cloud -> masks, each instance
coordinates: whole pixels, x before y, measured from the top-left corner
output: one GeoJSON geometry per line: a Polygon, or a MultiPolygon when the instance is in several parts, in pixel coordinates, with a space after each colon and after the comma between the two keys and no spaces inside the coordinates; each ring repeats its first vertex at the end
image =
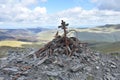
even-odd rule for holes
{"type": "Polygon", "coordinates": [[[47,0],[41,0],[41,2],[47,2],[47,0]]]}
{"type": "Polygon", "coordinates": [[[37,7],[34,9],[34,13],[39,14],[45,14],[47,12],[45,7],[37,7]]]}
{"type": "Polygon", "coordinates": [[[38,3],[37,2],[37,0],[21,0],[20,3],[27,6],[30,5],[38,3]]]}
{"type": "Polygon", "coordinates": [[[7,0],[4,1],[0,0],[0,22],[7,22],[5,23],[10,22],[25,22],[23,23],[27,22],[27,24],[30,20],[32,23],[32,18],[33,20],[36,19],[43,17],[46,13],[47,11],[45,7],[34,6],[36,7],[32,9],[28,7],[28,5],[33,4],[35,4],[36,0],[21,0],[19,3],[19,0],[8,0],[8,2],[5,1],[7,0]]]}
{"type": "Polygon", "coordinates": [[[39,4],[41,2],[47,2],[47,0],[0,0],[0,4],[11,5],[20,4],[18,5],[28,6],[36,4],[39,4]]]}
{"type": "MultiPolygon", "coordinates": [[[[100,9],[96,9],[86,10],[80,7],[76,7],[72,8],[57,12],[58,13],[48,14],[47,11],[46,7],[41,7],[37,5],[35,6],[31,9],[29,6],[37,3],[35,2],[39,0],[0,0],[0,25],[5,24],[7,24],[17,26],[21,25],[24,26],[56,26],[60,24],[61,19],[65,20],[66,21],[71,25],[69,26],[76,26],[74,27],[88,25],[90,26],[91,25],[111,24],[116,24],[120,23],[119,21],[120,17],[120,11],[118,10],[100,9]],[[25,3],[23,2],[26,1],[25,3]]],[[[94,0],[93,2],[97,3],[99,0],[94,0]]],[[[47,0],[41,0],[43,2],[47,0]]],[[[104,0],[101,0],[102,1],[104,0]]]]}
{"type": "Polygon", "coordinates": [[[4,9],[8,11],[1,10],[3,11],[1,12],[0,13],[0,22],[3,23],[1,22],[8,23],[6,22],[20,24],[27,24],[31,26],[54,26],[59,25],[59,24],[61,20],[62,19],[68,22],[69,24],[70,22],[70,26],[74,26],[78,27],[77,26],[89,25],[93,25],[110,24],[117,24],[119,23],[120,13],[119,11],[105,10],[94,9],[90,10],[86,10],[80,7],[77,7],[73,8],[58,12],[58,13],[51,14],[47,14],[47,11],[45,7],[36,7],[32,10],[26,7],[22,7],[18,5],[15,6],[17,7],[15,7],[10,10],[9,9],[9,8],[4,9]]]}
{"type": "Polygon", "coordinates": [[[91,2],[94,2],[92,3],[99,1],[97,0],[91,0],[91,2]]]}
{"type": "MultiPolygon", "coordinates": [[[[74,7],[76,8],[73,8],[66,10],[60,12],[55,14],[50,17],[52,19],[48,19],[50,20],[53,19],[51,20],[55,20],[54,23],[55,25],[55,22],[57,26],[58,23],[56,22],[58,22],[62,19],[63,19],[70,23],[70,26],[77,26],[75,27],[79,26],[90,25],[88,26],[92,25],[96,25],[107,24],[118,24],[119,22],[119,20],[118,20],[120,17],[120,12],[118,11],[101,10],[96,9],[88,10],[83,9],[79,7],[74,7]]],[[[52,21],[47,21],[50,22],[52,21]]]]}
{"type": "Polygon", "coordinates": [[[92,0],[92,3],[93,1],[96,5],[98,9],[103,10],[113,10],[120,11],[120,7],[119,2],[120,4],[120,0],[92,0]]]}

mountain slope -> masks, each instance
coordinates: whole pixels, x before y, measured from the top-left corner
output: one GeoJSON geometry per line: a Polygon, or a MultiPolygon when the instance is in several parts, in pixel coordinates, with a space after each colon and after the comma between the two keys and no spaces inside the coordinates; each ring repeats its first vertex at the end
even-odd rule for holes
{"type": "Polygon", "coordinates": [[[100,26],[92,28],[88,28],[82,29],[78,28],[80,29],[75,29],[77,32],[77,34],[74,33],[74,35],[78,37],[78,38],[83,41],[87,41],[102,42],[115,42],[120,41],[120,34],[119,36],[120,32],[120,24],[116,24],[118,25],[108,25],[100,26]]]}
{"type": "Polygon", "coordinates": [[[33,41],[31,42],[37,41],[37,35],[36,34],[42,31],[46,30],[48,29],[42,28],[30,28],[28,29],[0,29],[0,40],[12,40],[25,41],[30,42],[33,41]]]}
{"type": "Polygon", "coordinates": [[[75,33],[75,37],[76,35],[80,40],[85,41],[89,41],[92,42],[90,41],[94,42],[92,41],[97,42],[113,42],[120,41],[120,35],[117,34],[120,34],[120,31],[117,32],[105,33],[100,32],[102,33],[90,32],[78,32],[77,35],[75,33]]]}

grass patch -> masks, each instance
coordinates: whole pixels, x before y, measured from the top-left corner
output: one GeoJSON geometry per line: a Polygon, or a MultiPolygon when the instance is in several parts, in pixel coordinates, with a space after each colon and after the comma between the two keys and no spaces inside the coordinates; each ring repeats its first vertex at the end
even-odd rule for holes
{"type": "Polygon", "coordinates": [[[30,48],[38,49],[42,47],[45,43],[41,42],[29,42],[15,41],[11,41],[5,40],[7,41],[0,41],[0,58],[5,57],[8,51],[12,51],[10,50],[17,51],[15,50],[20,51],[22,50],[25,51],[25,49],[30,48]]]}
{"type": "Polygon", "coordinates": [[[90,46],[89,44],[90,48],[91,48],[95,50],[99,51],[103,53],[109,53],[120,52],[120,42],[116,42],[112,43],[102,42],[104,43],[100,42],[102,43],[92,43],[90,46]]]}
{"type": "Polygon", "coordinates": [[[94,80],[94,77],[89,75],[86,80],[94,80]]]}
{"type": "Polygon", "coordinates": [[[41,32],[37,34],[39,40],[46,40],[50,41],[51,40],[54,38],[56,32],[54,31],[43,31],[45,32],[41,32]]]}
{"type": "MultiPolygon", "coordinates": [[[[16,47],[12,47],[4,46],[0,46],[0,58],[7,56],[7,52],[10,50],[16,50],[16,47]]],[[[19,48],[19,50],[20,50],[20,49],[19,48]]]]}
{"type": "Polygon", "coordinates": [[[0,47],[3,46],[16,47],[22,47],[22,45],[27,44],[33,44],[30,42],[28,42],[16,41],[4,40],[6,41],[0,41],[0,47]]]}

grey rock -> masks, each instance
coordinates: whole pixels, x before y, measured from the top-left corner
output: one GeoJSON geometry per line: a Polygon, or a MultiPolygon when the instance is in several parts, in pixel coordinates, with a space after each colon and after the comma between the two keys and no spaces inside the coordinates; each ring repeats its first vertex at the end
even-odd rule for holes
{"type": "Polygon", "coordinates": [[[96,66],[96,69],[100,69],[100,67],[98,66],[96,66]]]}
{"type": "Polygon", "coordinates": [[[109,66],[112,68],[116,68],[118,67],[112,64],[109,66]]]}
{"type": "Polygon", "coordinates": [[[25,78],[27,77],[22,76],[17,79],[18,80],[27,80],[25,78]]]}
{"type": "Polygon", "coordinates": [[[107,74],[104,76],[104,80],[116,80],[111,74],[107,74]]]}
{"type": "Polygon", "coordinates": [[[4,80],[4,77],[0,77],[0,80],[4,80]]]}
{"type": "Polygon", "coordinates": [[[110,68],[105,68],[105,72],[110,72],[110,68]]]}
{"type": "Polygon", "coordinates": [[[48,56],[44,57],[41,61],[40,59],[39,61],[36,65],[36,66],[42,64],[44,62],[46,62],[44,61],[48,59],[48,56]]]}
{"type": "Polygon", "coordinates": [[[88,71],[86,72],[91,72],[92,68],[88,66],[83,68],[85,69],[84,70],[88,71]]]}
{"type": "Polygon", "coordinates": [[[49,76],[57,76],[63,72],[60,71],[45,71],[41,73],[46,74],[49,76]]]}
{"type": "Polygon", "coordinates": [[[19,68],[17,67],[13,67],[11,68],[5,68],[2,70],[6,71],[17,72],[19,68]]]}
{"type": "Polygon", "coordinates": [[[76,72],[83,68],[84,65],[79,64],[77,65],[76,65],[70,68],[70,70],[73,70],[71,71],[76,72]]]}

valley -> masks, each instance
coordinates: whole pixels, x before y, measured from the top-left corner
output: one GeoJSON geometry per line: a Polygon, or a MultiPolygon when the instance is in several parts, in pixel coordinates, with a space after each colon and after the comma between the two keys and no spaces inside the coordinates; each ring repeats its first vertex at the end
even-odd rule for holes
{"type": "MultiPolygon", "coordinates": [[[[4,49],[8,47],[9,48],[13,48],[11,49],[18,48],[33,48],[38,49],[46,43],[50,41],[54,38],[57,31],[58,30],[43,28],[33,28],[29,29],[0,29],[0,49],[2,50],[0,54],[3,55],[4,55],[4,53],[9,49],[4,49]]],[[[77,29],[70,28],[69,30],[73,32],[71,32],[67,35],[71,37],[73,36],[77,37],[81,42],[87,42],[89,47],[94,50],[99,51],[103,53],[107,53],[118,52],[120,51],[119,46],[120,48],[120,25],[116,24],[118,25],[109,25],[99,26],[92,28],[75,28],[77,29]]],[[[59,34],[63,34],[62,30],[61,32],[60,30],[59,34]]]]}

